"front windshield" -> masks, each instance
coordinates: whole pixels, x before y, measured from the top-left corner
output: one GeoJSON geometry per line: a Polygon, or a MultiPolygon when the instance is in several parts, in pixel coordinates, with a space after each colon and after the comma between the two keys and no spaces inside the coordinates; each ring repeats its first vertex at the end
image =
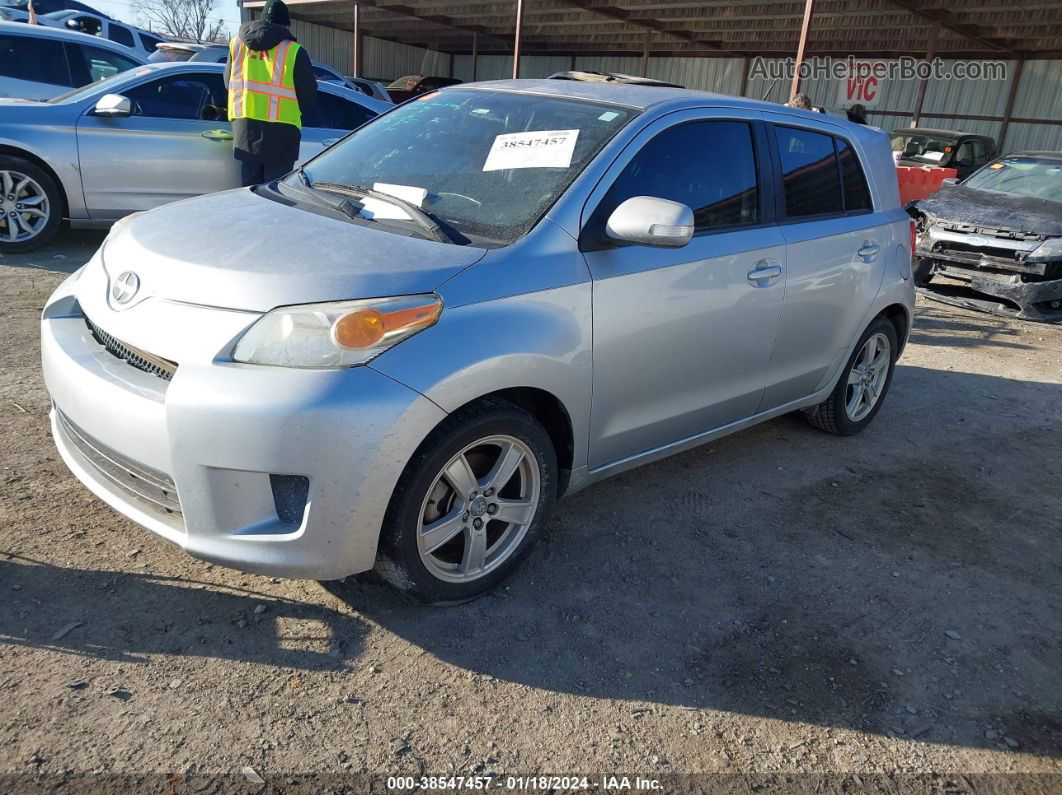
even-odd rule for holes
{"type": "Polygon", "coordinates": [[[417,196],[420,208],[460,234],[482,240],[485,244],[508,245],[528,231],[597,153],[635,113],[629,109],[601,103],[504,92],[450,89],[421,97],[377,118],[310,162],[305,170],[311,182],[362,186],[404,197],[417,196]]]}
{"type": "Polygon", "coordinates": [[[1058,161],[1017,156],[1004,158],[987,166],[963,182],[964,186],[976,189],[999,192],[1019,196],[1044,199],[1062,203],[1062,162],[1058,161]]]}
{"type": "Polygon", "coordinates": [[[895,131],[890,135],[893,152],[900,158],[930,163],[939,163],[947,161],[953,151],[956,142],[954,138],[937,137],[921,134],[912,134],[901,131],[895,131]]]}

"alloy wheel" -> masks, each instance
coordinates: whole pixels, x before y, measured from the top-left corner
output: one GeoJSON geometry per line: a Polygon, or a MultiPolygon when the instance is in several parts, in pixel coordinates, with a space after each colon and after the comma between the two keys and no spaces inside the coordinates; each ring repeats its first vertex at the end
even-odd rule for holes
{"type": "Polygon", "coordinates": [[[529,447],[517,438],[505,435],[496,435],[481,439],[467,446],[451,459],[436,476],[422,503],[417,538],[420,560],[434,576],[449,582],[462,583],[478,579],[504,563],[520,545],[536,515],[541,487],[539,463],[529,447]]]}
{"type": "Polygon", "coordinates": [[[878,401],[885,384],[891,364],[891,346],[887,336],[880,332],[873,335],[867,340],[857,356],[849,373],[845,404],[846,414],[852,422],[859,422],[871,412],[878,401]]]}
{"type": "Polygon", "coordinates": [[[47,195],[41,185],[32,178],[17,171],[5,170],[0,173],[0,241],[15,243],[25,242],[37,236],[47,226],[50,215],[50,205],[47,195]]]}

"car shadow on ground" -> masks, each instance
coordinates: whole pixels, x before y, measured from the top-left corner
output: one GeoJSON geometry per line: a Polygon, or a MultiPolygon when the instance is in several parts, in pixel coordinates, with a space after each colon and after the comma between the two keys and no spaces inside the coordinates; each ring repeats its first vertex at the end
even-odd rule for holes
{"type": "Polygon", "coordinates": [[[545,539],[505,587],[473,603],[439,612],[413,604],[365,576],[325,586],[380,625],[456,666],[536,688],[633,702],[632,709],[660,704],[727,711],[949,744],[1062,756],[1062,626],[1060,461],[1059,385],[903,366],[898,369],[893,391],[874,425],[858,438],[840,439],[819,434],[793,415],[604,482],[560,503],[545,539]],[[993,407],[994,422],[982,424],[986,402],[993,407]]]}
{"type": "Polygon", "coordinates": [[[64,227],[50,243],[36,250],[24,253],[0,255],[0,266],[23,268],[63,273],[72,273],[90,260],[107,235],[107,230],[72,230],[64,227]]]}
{"type": "Polygon", "coordinates": [[[222,588],[216,584],[142,573],[77,569],[51,565],[10,553],[0,558],[0,581],[7,592],[5,609],[0,611],[0,644],[40,648],[92,658],[128,663],[147,663],[150,653],[247,661],[294,669],[348,669],[350,660],[358,656],[366,628],[361,620],[320,605],[308,604],[244,589],[222,588]],[[56,624],[55,616],[66,617],[56,624]]]}
{"type": "Polygon", "coordinates": [[[976,317],[967,316],[940,303],[934,303],[930,306],[919,305],[916,310],[915,322],[911,334],[911,342],[922,345],[956,347],[982,346],[1017,349],[1028,349],[1033,347],[1017,340],[1019,333],[1014,323],[996,318],[986,313],[976,317]]]}

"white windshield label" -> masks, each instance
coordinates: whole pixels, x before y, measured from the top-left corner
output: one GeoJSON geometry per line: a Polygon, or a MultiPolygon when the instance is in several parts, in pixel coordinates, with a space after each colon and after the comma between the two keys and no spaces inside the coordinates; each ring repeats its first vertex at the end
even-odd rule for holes
{"type": "Polygon", "coordinates": [[[579,133],[578,129],[572,130],[524,132],[500,135],[496,137],[484,164],[483,171],[528,168],[548,168],[555,167],[566,168],[570,166],[579,133]]]}
{"type": "Polygon", "coordinates": [[[937,162],[942,161],[945,157],[947,153],[940,151],[927,151],[921,156],[925,159],[931,160],[937,162]]]}

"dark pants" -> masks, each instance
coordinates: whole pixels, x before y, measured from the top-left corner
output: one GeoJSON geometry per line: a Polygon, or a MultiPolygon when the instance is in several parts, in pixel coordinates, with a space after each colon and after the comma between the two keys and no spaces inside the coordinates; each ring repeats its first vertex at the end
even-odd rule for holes
{"type": "Polygon", "coordinates": [[[291,172],[294,168],[294,163],[279,165],[264,164],[259,162],[241,160],[241,186],[246,187],[276,180],[291,172]]]}

